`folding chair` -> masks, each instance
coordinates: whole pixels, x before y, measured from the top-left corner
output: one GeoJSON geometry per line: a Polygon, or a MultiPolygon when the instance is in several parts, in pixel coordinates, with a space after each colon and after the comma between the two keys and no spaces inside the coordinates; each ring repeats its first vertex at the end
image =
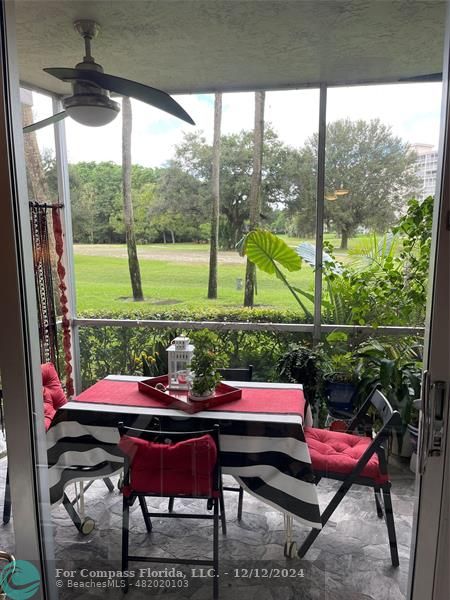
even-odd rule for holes
{"type": "MultiPolygon", "coordinates": [[[[225,368],[219,370],[223,378],[231,381],[252,382],[253,370],[253,365],[250,365],[244,368],[240,367],[236,368],[225,368]]],[[[237,520],[241,522],[242,516],[244,491],[242,487],[224,486],[224,491],[230,491],[239,493],[238,500],[238,505],[237,520]]]]}
{"type": "Polygon", "coordinates": [[[219,370],[223,378],[231,381],[235,381],[248,382],[252,381],[253,371],[253,365],[249,365],[248,367],[225,368],[219,369],[219,370]]]}
{"type": "MultiPolygon", "coordinates": [[[[66,404],[67,400],[56,370],[52,363],[45,363],[41,365],[43,393],[44,416],[45,430],[47,431],[51,425],[57,410],[61,408],[66,404]]],[[[64,493],[63,500],[63,505],[77,530],[84,535],[88,535],[93,529],[95,525],[94,521],[89,517],[80,517],[74,507],[77,502],[83,499],[84,494],[94,481],[92,480],[84,486],[80,482],[80,491],[76,493],[74,500],[70,500],[66,493],[64,493]]],[[[11,515],[11,499],[9,479],[9,470],[7,467],[4,497],[3,516],[3,524],[9,523],[11,515]]],[[[111,493],[115,489],[109,477],[102,478],[106,486],[111,493]]]]}
{"type": "MultiPolygon", "coordinates": [[[[121,492],[123,497],[122,544],[122,573],[128,571],[129,561],[201,565],[210,566],[214,568],[213,587],[213,598],[218,599],[219,560],[218,555],[218,537],[219,521],[221,521],[223,533],[226,533],[225,522],[225,513],[220,462],[219,425],[207,430],[182,432],[143,430],[127,427],[120,422],[118,426],[120,437],[119,447],[124,455],[124,476],[121,492]],[[167,558],[129,554],[129,509],[138,498],[147,532],[152,533],[152,517],[169,518],[213,519],[213,560],[177,558],[167,558]],[[171,512],[149,512],[145,498],[154,496],[161,497],[207,499],[207,510],[213,510],[213,514],[207,513],[198,514],[171,512]]],[[[124,592],[128,592],[128,578],[124,577],[124,592]]]]}
{"type": "MultiPolygon", "coordinates": [[[[333,431],[305,427],[305,438],[308,445],[317,485],[322,477],[342,481],[338,490],[322,514],[321,520],[323,527],[327,522],[353,484],[366,486],[374,489],[377,514],[379,518],[385,517],[390,547],[392,566],[399,567],[399,560],[390,490],[391,486],[385,450],[385,443],[389,438],[392,430],[401,426],[401,418],[399,412],[394,410],[386,398],[378,389],[374,389],[364,403],[349,425],[347,432],[333,431]],[[375,437],[359,436],[352,433],[361,424],[366,422],[368,409],[373,406],[381,417],[383,425],[375,437]],[[382,504],[381,493],[384,499],[382,504]]],[[[319,534],[320,529],[312,529],[298,552],[298,557],[303,557],[319,534]]]]}

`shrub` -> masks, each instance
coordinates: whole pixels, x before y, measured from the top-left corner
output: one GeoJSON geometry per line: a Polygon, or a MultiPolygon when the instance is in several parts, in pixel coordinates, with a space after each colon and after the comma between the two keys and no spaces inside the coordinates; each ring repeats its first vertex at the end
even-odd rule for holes
{"type": "MultiPolygon", "coordinates": [[[[149,327],[132,328],[116,326],[88,327],[82,326],[80,330],[80,345],[82,384],[84,389],[109,374],[139,374],[143,368],[142,354],[152,358],[152,374],[167,373],[167,360],[166,349],[174,337],[181,334],[192,336],[194,331],[187,327],[160,329],[149,327]]],[[[311,341],[311,335],[307,333],[295,333],[271,331],[225,331],[216,331],[228,353],[230,367],[245,366],[251,363],[254,367],[254,379],[261,381],[279,381],[279,374],[276,363],[291,343],[311,341]]],[[[231,322],[231,321],[289,323],[295,322],[296,317],[295,313],[284,311],[249,309],[234,309],[227,311],[201,309],[197,311],[180,310],[147,315],[143,312],[136,312],[134,318],[140,320],[144,319],[231,322]]],[[[128,319],[129,315],[117,313],[92,314],[86,312],[78,316],[82,318],[128,319]]]]}

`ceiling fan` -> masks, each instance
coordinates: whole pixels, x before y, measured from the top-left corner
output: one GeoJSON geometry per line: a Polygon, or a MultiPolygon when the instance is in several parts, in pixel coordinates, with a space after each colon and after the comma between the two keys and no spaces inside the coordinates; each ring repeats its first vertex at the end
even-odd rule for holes
{"type": "Polygon", "coordinates": [[[91,54],[91,41],[99,32],[99,25],[93,20],[79,20],[74,22],[74,27],[84,39],[85,45],[85,55],[82,62],[78,63],[74,68],[44,68],[45,72],[61,80],[72,84],[73,95],[63,98],[63,104],[64,110],[45,119],[24,127],[23,132],[28,133],[57,122],[69,116],[79,123],[90,126],[102,126],[112,121],[120,111],[120,104],[110,98],[110,92],[118,95],[129,96],[146,103],[194,125],[195,123],[185,110],[169,95],[165,92],[127,79],[104,73],[102,66],[96,63],[91,54]]]}

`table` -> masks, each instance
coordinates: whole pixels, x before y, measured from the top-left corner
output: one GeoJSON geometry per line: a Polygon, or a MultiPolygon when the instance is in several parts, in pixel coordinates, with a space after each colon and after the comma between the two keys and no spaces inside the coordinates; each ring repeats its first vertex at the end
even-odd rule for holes
{"type": "Polygon", "coordinates": [[[276,394],[277,401],[264,407],[265,412],[240,412],[238,400],[234,406],[228,405],[190,415],[182,411],[160,406],[127,406],[124,390],[130,388],[130,396],[136,397],[137,383],[142,377],[111,375],[85,391],[58,411],[47,434],[50,495],[52,504],[62,501],[65,487],[72,482],[104,477],[120,472],[123,465],[123,458],[117,446],[118,438],[117,423],[122,420],[126,425],[143,429],[150,428],[154,418],[158,417],[162,428],[189,429],[209,427],[214,423],[220,424],[221,461],[223,473],[233,475],[243,488],[271,506],[311,527],[321,528],[320,510],[308,448],[303,433],[304,403],[301,385],[246,382],[226,382],[243,389],[243,399],[246,390],[259,389],[276,394]],[[281,398],[289,393],[291,399],[293,392],[298,393],[300,410],[283,413],[281,398]],[[119,388],[121,400],[112,398],[119,388]],[[98,397],[104,402],[93,402],[98,397]],[[107,398],[109,388],[111,397],[107,398]]]}

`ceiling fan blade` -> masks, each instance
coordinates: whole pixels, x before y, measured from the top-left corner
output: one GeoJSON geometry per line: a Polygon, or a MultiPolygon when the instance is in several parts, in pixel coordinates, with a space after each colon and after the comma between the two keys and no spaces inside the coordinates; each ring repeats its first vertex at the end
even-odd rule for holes
{"type": "Polygon", "coordinates": [[[75,80],[82,80],[90,82],[95,84],[101,87],[100,85],[93,81],[91,76],[89,76],[93,73],[86,69],[82,69],[59,67],[61,68],[44,68],[43,71],[59,79],[64,81],[71,82],[75,80]]]}
{"type": "Polygon", "coordinates": [[[77,79],[88,81],[112,92],[118,93],[123,96],[129,96],[153,106],[185,121],[195,126],[194,121],[182,107],[169,95],[165,92],[133,81],[97,71],[84,69],[58,68],[46,68],[44,71],[64,81],[72,81],[77,79]]]}
{"type": "Polygon", "coordinates": [[[23,133],[29,133],[47,126],[48,125],[54,124],[62,120],[68,116],[65,110],[55,114],[45,119],[38,121],[27,126],[23,128],[23,133]]]}
{"type": "Polygon", "coordinates": [[[441,73],[437,73],[422,75],[414,76],[410,77],[402,78],[398,81],[405,82],[441,82],[442,80],[442,71],[441,73]]]}

